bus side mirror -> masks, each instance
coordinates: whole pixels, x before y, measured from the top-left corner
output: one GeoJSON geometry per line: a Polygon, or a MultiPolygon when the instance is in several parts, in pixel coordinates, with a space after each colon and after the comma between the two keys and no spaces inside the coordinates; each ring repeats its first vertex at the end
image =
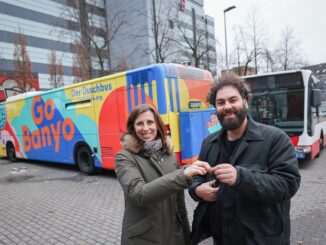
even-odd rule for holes
{"type": "Polygon", "coordinates": [[[312,101],[311,102],[313,107],[317,107],[321,105],[321,90],[319,89],[312,89],[312,99],[311,97],[312,101]]]}

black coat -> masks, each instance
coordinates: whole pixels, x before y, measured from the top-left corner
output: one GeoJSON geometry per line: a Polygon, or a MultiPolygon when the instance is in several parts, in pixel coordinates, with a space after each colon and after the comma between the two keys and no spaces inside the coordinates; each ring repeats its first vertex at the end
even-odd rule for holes
{"type": "MultiPolygon", "coordinates": [[[[290,200],[297,191],[300,183],[300,175],[298,167],[298,163],[289,137],[282,131],[275,127],[268,126],[249,120],[248,126],[242,138],[239,146],[230,161],[237,169],[237,180],[234,186],[229,186],[223,191],[233,192],[231,193],[235,198],[232,208],[234,210],[236,222],[240,222],[244,239],[243,244],[250,245],[275,245],[289,244],[290,236],[290,200]]],[[[203,229],[203,218],[207,209],[208,203],[198,198],[195,194],[195,188],[202,183],[207,181],[205,176],[197,176],[193,178],[189,192],[192,198],[199,203],[194,213],[192,237],[194,244],[195,244],[212,235],[203,229]]],[[[221,140],[221,136],[226,133],[222,130],[209,136],[204,140],[199,158],[199,160],[206,161],[214,167],[219,151],[218,146],[221,140]]],[[[230,243],[229,236],[223,233],[223,244],[234,245],[240,245],[230,243]]],[[[232,230],[232,221],[223,230],[232,230]]],[[[222,226],[225,214],[221,212],[222,226]]],[[[228,201],[223,198],[220,205],[228,201]]]]}

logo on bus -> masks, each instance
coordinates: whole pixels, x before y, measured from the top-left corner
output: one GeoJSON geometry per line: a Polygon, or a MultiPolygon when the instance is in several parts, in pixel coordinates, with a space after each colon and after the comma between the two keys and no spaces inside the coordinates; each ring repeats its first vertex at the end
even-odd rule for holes
{"type": "Polygon", "coordinates": [[[207,128],[209,132],[209,133],[213,133],[219,131],[222,127],[215,113],[213,113],[210,115],[210,119],[212,119],[208,122],[207,123],[207,128]]]}
{"type": "Polygon", "coordinates": [[[40,96],[36,96],[32,102],[32,109],[31,107],[33,122],[41,128],[32,131],[31,134],[27,125],[22,126],[22,136],[25,153],[33,149],[36,150],[55,144],[55,152],[59,152],[60,148],[60,141],[62,136],[66,141],[70,141],[74,136],[75,128],[72,119],[67,118],[60,120],[53,120],[55,112],[55,107],[52,99],[48,99],[44,104],[40,96]]]}

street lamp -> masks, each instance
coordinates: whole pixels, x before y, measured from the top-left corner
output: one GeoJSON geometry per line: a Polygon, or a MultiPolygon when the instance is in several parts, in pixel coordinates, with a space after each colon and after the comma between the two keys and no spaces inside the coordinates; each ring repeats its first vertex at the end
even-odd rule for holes
{"type": "Polygon", "coordinates": [[[225,9],[224,10],[224,21],[225,37],[225,54],[226,52],[225,56],[226,68],[228,72],[229,67],[228,66],[228,58],[227,43],[227,35],[226,20],[226,14],[225,16],[226,12],[227,12],[237,7],[235,6],[231,6],[225,9]]]}

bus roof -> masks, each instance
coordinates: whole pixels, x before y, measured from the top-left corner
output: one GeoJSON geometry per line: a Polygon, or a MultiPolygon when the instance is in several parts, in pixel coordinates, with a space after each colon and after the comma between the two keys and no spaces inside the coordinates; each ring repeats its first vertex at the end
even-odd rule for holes
{"type": "Polygon", "coordinates": [[[189,79],[208,80],[213,80],[213,76],[212,75],[209,71],[199,68],[188,66],[177,64],[172,64],[174,63],[170,64],[165,64],[166,71],[168,76],[170,75],[168,67],[173,65],[176,71],[175,77],[176,76],[182,78],[189,79]]]}
{"type": "Polygon", "coordinates": [[[42,94],[52,93],[53,91],[77,87],[83,84],[85,85],[91,83],[102,80],[106,78],[110,78],[110,79],[122,76],[128,74],[149,69],[159,69],[160,71],[168,76],[180,77],[181,78],[196,79],[207,80],[212,80],[213,78],[210,72],[206,70],[199,68],[172,63],[162,63],[158,64],[153,64],[143,67],[136,68],[134,69],[116,73],[102,77],[95,78],[85,81],[79,83],[71,84],[61,87],[53,89],[42,91],[31,91],[6,98],[8,99],[4,102],[10,102],[23,99],[34,96],[42,94]],[[174,68],[172,72],[170,68],[174,68]]]}
{"type": "Polygon", "coordinates": [[[241,77],[245,79],[247,78],[260,77],[273,75],[286,74],[299,72],[307,74],[311,75],[309,74],[313,73],[309,70],[303,69],[297,69],[299,70],[295,70],[279,71],[266,73],[258,74],[249,75],[245,76],[243,76],[241,77]]]}
{"type": "Polygon", "coordinates": [[[28,97],[29,97],[41,94],[43,92],[41,91],[29,91],[21,94],[19,94],[12,96],[8,97],[6,100],[6,102],[9,102],[17,100],[24,99],[28,97]]]}

